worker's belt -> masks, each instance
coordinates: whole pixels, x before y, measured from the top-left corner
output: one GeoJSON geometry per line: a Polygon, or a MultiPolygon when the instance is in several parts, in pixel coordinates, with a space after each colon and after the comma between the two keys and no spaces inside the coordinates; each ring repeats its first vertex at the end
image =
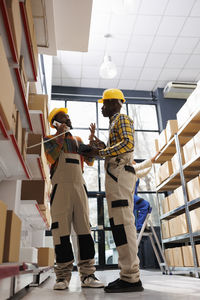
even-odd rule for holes
{"type": "Polygon", "coordinates": [[[135,170],[132,166],[126,165],[124,167],[126,172],[127,171],[132,173],[135,174],[135,170]]]}
{"type": "Polygon", "coordinates": [[[67,163],[79,164],[79,160],[77,159],[66,158],[65,161],[67,163]]]}

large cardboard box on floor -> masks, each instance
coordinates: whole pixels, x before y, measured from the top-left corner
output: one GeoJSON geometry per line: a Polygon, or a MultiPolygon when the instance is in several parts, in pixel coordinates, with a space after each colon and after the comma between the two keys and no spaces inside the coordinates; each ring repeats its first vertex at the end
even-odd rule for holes
{"type": "Polygon", "coordinates": [[[169,226],[169,222],[166,220],[162,220],[161,226],[162,230],[162,235],[163,239],[166,239],[171,237],[169,226]]]}
{"type": "Polygon", "coordinates": [[[5,50],[1,36],[0,37],[0,115],[4,124],[4,125],[7,130],[11,130],[12,128],[13,120],[12,120],[14,101],[14,87],[6,55],[5,50]]]}
{"type": "Polygon", "coordinates": [[[49,199],[48,194],[48,186],[45,180],[32,180],[30,181],[22,181],[21,198],[21,200],[36,200],[39,205],[40,203],[41,207],[41,208],[46,209],[47,203],[49,199]]]}
{"type": "Polygon", "coordinates": [[[164,129],[160,134],[158,138],[158,143],[159,151],[167,144],[166,129],[164,129]]]}
{"type": "Polygon", "coordinates": [[[200,244],[199,244],[195,245],[197,260],[198,265],[200,268],[200,244]]]}
{"type": "Polygon", "coordinates": [[[172,165],[171,161],[166,161],[162,166],[161,164],[160,170],[160,174],[162,181],[166,180],[167,178],[171,176],[173,172],[172,165]]]}
{"type": "Polygon", "coordinates": [[[177,120],[168,120],[167,123],[166,130],[166,134],[167,142],[173,137],[176,132],[177,134],[178,129],[178,125],[177,120]]]}
{"type": "Polygon", "coordinates": [[[187,185],[188,201],[191,201],[197,198],[200,198],[200,177],[198,176],[188,182],[187,185]]]}
{"type": "Polygon", "coordinates": [[[184,266],[183,259],[182,247],[176,247],[171,249],[173,249],[174,264],[176,267],[180,267],[184,266]]]}
{"type": "Polygon", "coordinates": [[[11,210],[8,210],[7,213],[6,223],[6,227],[4,243],[4,248],[3,261],[6,262],[18,262],[19,260],[20,245],[21,231],[21,221],[19,217],[11,210]]]}
{"type": "Polygon", "coordinates": [[[17,52],[18,59],[19,61],[21,51],[22,37],[22,29],[21,16],[19,2],[18,0],[6,0],[7,9],[11,27],[14,40],[17,52]]]}
{"type": "Polygon", "coordinates": [[[187,143],[183,146],[183,150],[185,163],[186,163],[193,159],[196,155],[195,145],[194,142],[194,138],[191,138],[188,143],[187,143]]]}
{"type": "Polygon", "coordinates": [[[168,266],[175,266],[174,261],[173,252],[173,248],[168,248],[167,250],[166,248],[164,252],[166,260],[168,266]]]}
{"type": "Polygon", "coordinates": [[[183,259],[184,265],[185,266],[187,267],[194,266],[194,264],[192,252],[192,246],[188,245],[190,246],[182,246],[183,259]]]}
{"type": "Polygon", "coordinates": [[[39,267],[48,266],[53,266],[54,264],[54,250],[53,248],[49,248],[46,247],[42,248],[38,248],[38,265],[39,267]]]}
{"type": "Polygon", "coordinates": [[[190,212],[191,223],[192,227],[192,231],[195,232],[200,230],[200,207],[191,211],[190,212]]]}
{"type": "Polygon", "coordinates": [[[169,204],[168,197],[164,197],[166,198],[162,199],[162,213],[164,214],[168,212],[169,212],[170,208],[169,210],[169,204]]]}
{"type": "Polygon", "coordinates": [[[4,247],[5,233],[6,225],[7,209],[7,205],[3,202],[0,199],[0,220],[1,224],[0,229],[0,265],[3,261],[3,255],[4,247]]]}
{"type": "Polygon", "coordinates": [[[190,117],[189,108],[187,102],[186,102],[177,113],[176,116],[177,117],[178,129],[180,129],[189,118],[190,117]]]}

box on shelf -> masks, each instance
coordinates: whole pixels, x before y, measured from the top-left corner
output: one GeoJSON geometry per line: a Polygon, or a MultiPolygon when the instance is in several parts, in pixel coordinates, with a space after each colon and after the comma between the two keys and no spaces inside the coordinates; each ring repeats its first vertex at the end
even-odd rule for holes
{"type": "MultiPolygon", "coordinates": [[[[172,157],[171,161],[172,163],[173,173],[175,173],[179,172],[180,168],[179,160],[178,157],[178,153],[174,153],[176,154],[172,157]]],[[[181,147],[181,152],[182,164],[184,165],[185,163],[184,156],[182,148],[181,147]]]]}
{"type": "Polygon", "coordinates": [[[24,63],[24,58],[21,54],[20,58],[19,71],[20,71],[21,79],[23,86],[25,94],[26,96],[27,89],[28,79],[25,68],[24,63]]]}
{"type": "Polygon", "coordinates": [[[13,116],[14,96],[14,87],[6,55],[1,36],[0,37],[0,71],[1,69],[0,76],[0,115],[7,131],[12,129],[13,121],[13,116]]]}
{"type": "Polygon", "coordinates": [[[200,130],[193,138],[194,140],[195,150],[198,155],[200,152],[200,130]]]}
{"type": "Polygon", "coordinates": [[[166,129],[163,129],[158,138],[158,143],[159,151],[167,144],[166,129]]]}
{"type": "Polygon", "coordinates": [[[46,181],[42,180],[32,180],[30,181],[22,181],[21,198],[21,200],[36,200],[38,204],[40,204],[43,209],[46,209],[47,203],[49,199],[48,194],[48,188],[46,181]]]}
{"type": "Polygon", "coordinates": [[[187,102],[186,102],[177,113],[176,116],[177,117],[178,129],[180,129],[189,118],[190,116],[189,110],[189,106],[188,106],[187,102]]]}
{"type": "Polygon", "coordinates": [[[154,140],[155,146],[155,151],[156,153],[160,151],[159,150],[158,139],[156,139],[154,140]]]}
{"type": "Polygon", "coordinates": [[[188,105],[190,115],[191,115],[199,109],[200,105],[200,93],[199,86],[197,86],[197,87],[190,95],[187,100],[187,107],[188,105]]]}
{"type": "Polygon", "coordinates": [[[22,37],[22,30],[21,15],[20,11],[19,2],[18,0],[7,0],[6,2],[8,14],[12,31],[13,36],[16,48],[18,59],[19,61],[21,51],[22,37]]]}
{"type": "Polygon", "coordinates": [[[176,199],[176,197],[175,193],[173,193],[169,195],[168,198],[169,209],[170,211],[173,210],[178,207],[176,199]]]}
{"type": "Polygon", "coordinates": [[[192,251],[192,246],[182,246],[182,247],[183,258],[184,266],[188,267],[192,266],[190,267],[194,266],[193,256],[192,251]]]}
{"type": "Polygon", "coordinates": [[[197,198],[200,198],[200,177],[198,176],[188,182],[187,185],[188,201],[191,201],[197,198]]]}
{"type": "Polygon", "coordinates": [[[169,223],[169,228],[171,237],[172,237],[176,236],[178,231],[177,230],[177,217],[175,217],[173,218],[168,221],[169,223]]]}
{"type": "Polygon", "coordinates": [[[167,178],[171,176],[173,172],[172,165],[171,161],[166,161],[162,166],[161,164],[160,170],[160,174],[162,181],[166,180],[167,178]]]}
{"type": "Polygon", "coordinates": [[[178,188],[174,190],[175,198],[175,200],[177,207],[184,205],[185,203],[184,197],[183,190],[182,186],[178,187],[178,188]]]}
{"type": "Polygon", "coordinates": [[[26,159],[27,144],[27,142],[28,134],[25,128],[23,128],[22,131],[22,156],[24,159],[25,161],[26,159]]]}
{"type": "Polygon", "coordinates": [[[197,260],[198,265],[200,268],[200,244],[199,244],[195,245],[197,260]]]}
{"type": "Polygon", "coordinates": [[[175,133],[177,133],[178,129],[178,125],[177,120],[168,120],[166,127],[166,134],[167,142],[172,138],[175,133]]]}
{"type": "Polygon", "coordinates": [[[35,147],[29,149],[29,147],[27,150],[27,154],[38,154],[41,158],[42,166],[45,176],[47,180],[48,181],[49,181],[50,175],[50,171],[49,164],[48,164],[44,150],[43,140],[42,135],[38,134],[28,134],[28,147],[39,143],[41,143],[41,144],[35,147]]]}
{"type": "Polygon", "coordinates": [[[37,263],[38,259],[38,249],[33,247],[23,247],[21,248],[20,249],[20,255],[19,262],[30,263],[37,263]]]}
{"type": "Polygon", "coordinates": [[[162,235],[163,239],[166,239],[171,237],[170,229],[169,226],[169,222],[166,220],[162,220],[161,226],[162,230],[162,235]]]}
{"type": "Polygon", "coordinates": [[[22,126],[21,119],[19,111],[17,111],[17,117],[16,121],[17,120],[16,124],[15,137],[17,141],[19,149],[20,149],[20,153],[22,153],[22,126]]]}
{"type": "Polygon", "coordinates": [[[176,217],[177,219],[178,229],[177,227],[178,233],[177,235],[182,235],[188,233],[188,227],[186,218],[186,214],[184,213],[176,217]]]}
{"type": "Polygon", "coordinates": [[[5,234],[6,224],[7,210],[7,206],[4,202],[0,200],[0,220],[1,224],[0,229],[0,265],[3,261],[3,257],[4,245],[5,234]]]}
{"type": "Polygon", "coordinates": [[[169,212],[170,208],[169,210],[169,204],[168,197],[165,197],[162,201],[162,211],[164,215],[166,213],[169,212]]]}
{"type": "Polygon", "coordinates": [[[166,248],[164,252],[166,260],[168,266],[175,266],[174,261],[173,252],[173,248],[168,248],[167,250],[166,248]]]}
{"type": "Polygon", "coordinates": [[[184,158],[185,162],[186,163],[194,158],[196,155],[194,140],[192,137],[183,147],[184,158]]]}
{"type": "Polygon", "coordinates": [[[6,223],[6,227],[4,245],[4,250],[3,261],[6,262],[18,262],[19,260],[20,243],[21,231],[21,221],[19,217],[11,210],[8,210],[7,213],[6,223]]]}
{"type": "Polygon", "coordinates": [[[45,129],[45,134],[49,133],[48,132],[49,124],[47,117],[48,119],[48,95],[38,94],[29,94],[28,102],[28,106],[30,110],[39,110],[43,112],[44,123],[45,129]]]}
{"type": "Polygon", "coordinates": [[[176,267],[180,267],[184,266],[183,258],[182,247],[174,247],[176,248],[172,248],[174,260],[174,264],[176,267]]]}
{"type": "Polygon", "coordinates": [[[192,231],[195,232],[200,230],[200,207],[195,209],[191,211],[190,212],[190,217],[191,221],[192,231]]]}
{"type": "Polygon", "coordinates": [[[53,266],[54,264],[54,250],[53,248],[49,248],[46,247],[42,248],[38,248],[38,265],[39,267],[48,266],[53,266]]]}

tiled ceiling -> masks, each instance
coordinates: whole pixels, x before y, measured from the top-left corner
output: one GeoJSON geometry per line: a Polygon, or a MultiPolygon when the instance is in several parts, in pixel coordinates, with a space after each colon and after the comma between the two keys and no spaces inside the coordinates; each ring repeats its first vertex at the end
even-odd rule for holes
{"type": "Polygon", "coordinates": [[[163,87],[170,81],[186,81],[191,82],[200,80],[200,0],[93,0],[93,4],[88,53],[81,52],[59,51],[57,55],[53,60],[53,72],[52,85],[100,88],[115,88],[137,90],[154,90],[159,87],[163,87]],[[113,79],[102,79],[99,75],[99,68],[106,53],[108,53],[117,67],[117,76],[113,79]],[[104,35],[109,33],[113,36],[105,39],[104,35]]]}

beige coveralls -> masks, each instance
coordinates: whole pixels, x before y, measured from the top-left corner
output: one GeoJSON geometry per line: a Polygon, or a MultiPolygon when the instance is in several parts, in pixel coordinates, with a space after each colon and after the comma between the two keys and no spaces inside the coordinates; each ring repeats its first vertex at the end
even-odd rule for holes
{"type": "Polygon", "coordinates": [[[52,181],[53,188],[51,198],[52,233],[55,249],[57,266],[55,268],[57,279],[65,279],[69,282],[71,277],[71,273],[73,266],[74,258],[70,241],[71,223],[72,223],[78,239],[78,266],[81,278],[81,280],[86,276],[95,273],[94,260],[94,256],[95,252],[94,247],[94,243],[91,235],[89,217],[88,200],[84,180],[82,174],[80,155],[72,153],[65,153],[61,151],[57,168],[53,176],[52,181]]]}
{"type": "Polygon", "coordinates": [[[120,278],[125,281],[131,282],[131,283],[139,281],[139,260],[137,254],[138,250],[137,243],[137,238],[135,225],[135,221],[133,213],[133,196],[136,180],[135,172],[132,164],[133,158],[133,152],[130,152],[122,154],[115,157],[105,157],[105,171],[106,169],[105,187],[110,223],[114,239],[117,249],[119,255],[118,264],[121,270],[120,273],[120,278]]]}

